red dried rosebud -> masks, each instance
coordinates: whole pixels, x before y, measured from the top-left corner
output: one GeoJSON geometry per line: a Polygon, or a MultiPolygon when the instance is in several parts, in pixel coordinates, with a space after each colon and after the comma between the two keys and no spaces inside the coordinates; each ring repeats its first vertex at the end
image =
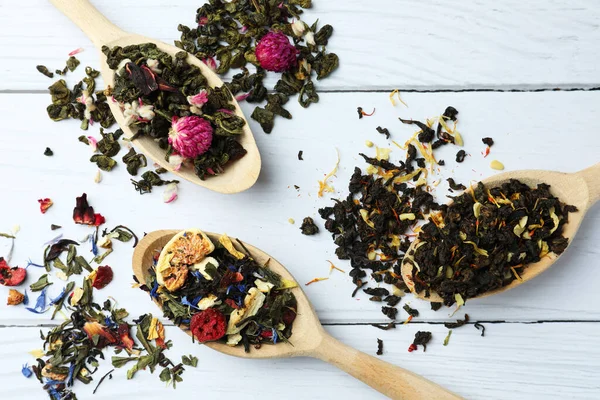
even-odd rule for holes
{"type": "Polygon", "coordinates": [[[224,315],[218,310],[213,308],[210,308],[193,315],[190,325],[190,329],[198,341],[202,343],[204,342],[217,340],[223,337],[226,332],[226,320],[224,315]]]}
{"type": "Polygon", "coordinates": [[[232,299],[226,299],[225,302],[226,304],[235,309],[239,309],[241,307],[237,305],[237,303],[232,299]]]}
{"type": "Polygon", "coordinates": [[[96,274],[93,281],[92,286],[97,289],[101,289],[108,285],[112,281],[113,277],[113,272],[111,266],[101,266],[96,269],[96,274]]]}
{"type": "Polygon", "coordinates": [[[279,72],[283,72],[288,70],[296,64],[298,51],[285,34],[281,32],[270,32],[261,38],[256,47],[255,54],[262,68],[270,71],[279,72]]]}
{"type": "Polygon", "coordinates": [[[408,352],[412,352],[416,350],[417,350],[417,345],[413,344],[411,344],[408,349],[408,352]]]}
{"type": "Polygon", "coordinates": [[[106,327],[95,321],[90,322],[86,322],[83,327],[83,329],[87,334],[89,339],[92,340],[94,336],[98,336],[104,339],[103,341],[99,341],[98,344],[99,347],[103,347],[107,344],[113,344],[117,342],[117,339],[106,327]]]}
{"type": "Polygon", "coordinates": [[[120,342],[121,345],[125,348],[129,350],[132,350],[134,345],[134,341],[133,340],[130,336],[130,329],[128,323],[124,323],[119,325],[117,332],[120,342]]]}
{"type": "Polygon", "coordinates": [[[53,204],[52,200],[49,198],[46,198],[42,199],[38,199],[38,201],[40,205],[40,210],[44,215],[46,212],[53,204]]]}
{"type": "Polygon", "coordinates": [[[7,286],[17,286],[21,284],[25,280],[27,273],[26,269],[17,267],[10,268],[4,259],[0,257],[0,284],[7,286]]]}
{"type": "Polygon", "coordinates": [[[73,211],[73,219],[75,223],[94,226],[98,226],[105,222],[105,218],[100,214],[95,214],[93,207],[89,206],[87,199],[87,194],[83,192],[82,196],[76,198],[76,206],[73,211]]]}

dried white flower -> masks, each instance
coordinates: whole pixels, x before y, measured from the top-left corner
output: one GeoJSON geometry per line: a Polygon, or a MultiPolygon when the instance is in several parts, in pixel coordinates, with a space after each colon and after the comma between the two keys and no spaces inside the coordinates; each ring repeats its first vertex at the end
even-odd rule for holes
{"type": "Polygon", "coordinates": [[[303,21],[299,20],[297,20],[291,24],[291,28],[295,36],[300,37],[303,35],[306,30],[306,25],[303,21]]]}
{"type": "Polygon", "coordinates": [[[117,75],[121,76],[122,72],[122,71],[127,63],[131,62],[131,60],[127,58],[123,60],[119,63],[115,72],[117,75]]]}
{"type": "Polygon", "coordinates": [[[314,33],[310,31],[306,33],[305,36],[306,43],[310,45],[315,45],[314,33]]]}
{"type": "Polygon", "coordinates": [[[149,69],[158,74],[162,73],[162,70],[158,67],[159,65],[159,61],[155,59],[147,59],[147,61],[146,63],[149,69]]]}

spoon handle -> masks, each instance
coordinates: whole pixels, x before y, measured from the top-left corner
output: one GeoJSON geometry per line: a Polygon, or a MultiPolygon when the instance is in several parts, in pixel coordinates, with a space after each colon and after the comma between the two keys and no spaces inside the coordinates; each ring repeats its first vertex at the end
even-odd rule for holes
{"type": "Polygon", "coordinates": [[[452,400],[461,399],[461,397],[414,373],[366,354],[344,344],[324,332],[321,344],[312,352],[311,356],[318,358],[339,368],[370,386],[374,389],[393,399],[421,399],[452,400]]]}
{"type": "Polygon", "coordinates": [[[50,0],[51,3],[78,26],[92,41],[96,47],[101,48],[102,45],[112,42],[127,35],[128,34],[116,26],[112,23],[103,15],[87,0],[50,0]]]}
{"type": "Polygon", "coordinates": [[[588,206],[590,207],[600,200],[600,162],[590,167],[581,171],[576,174],[583,178],[586,183],[588,188],[589,198],[588,206]]]}

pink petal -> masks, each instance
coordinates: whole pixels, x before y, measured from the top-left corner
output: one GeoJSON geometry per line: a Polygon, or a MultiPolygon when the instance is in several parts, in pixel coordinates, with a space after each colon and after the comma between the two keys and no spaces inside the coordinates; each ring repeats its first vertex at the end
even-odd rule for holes
{"type": "Polygon", "coordinates": [[[172,183],[167,185],[163,194],[163,201],[166,203],[170,203],[174,201],[178,198],[178,193],[177,195],[178,190],[177,183],[172,183]]]}
{"type": "Polygon", "coordinates": [[[72,51],[67,55],[72,56],[73,56],[84,51],[84,49],[80,47],[81,48],[76,49],[72,51]]]}
{"type": "Polygon", "coordinates": [[[89,142],[90,147],[91,147],[93,152],[95,152],[97,149],[97,141],[94,137],[90,136],[87,137],[87,138],[89,142]]]}
{"type": "Polygon", "coordinates": [[[246,100],[246,98],[250,96],[250,92],[247,93],[238,95],[235,98],[238,102],[246,100]]]}

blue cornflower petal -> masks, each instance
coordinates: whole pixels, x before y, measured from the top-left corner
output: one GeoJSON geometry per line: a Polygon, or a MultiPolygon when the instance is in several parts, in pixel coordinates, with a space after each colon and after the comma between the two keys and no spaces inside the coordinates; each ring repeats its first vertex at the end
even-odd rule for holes
{"type": "Polygon", "coordinates": [[[45,266],[43,265],[37,264],[31,261],[33,260],[29,259],[27,262],[27,264],[26,268],[30,266],[32,266],[40,268],[45,268],[45,266]]]}
{"type": "Polygon", "coordinates": [[[229,270],[234,272],[237,271],[236,267],[232,265],[228,266],[228,268],[229,270]]]}
{"type": "Polygon", "coordinates": [[[231,290],[234,286],[233,285],[229,285],[227,289],[226,293],[228,296],[231,290]]]}
{"type": "Polygon", "coordinates": [[[246,289],[246,285],[245,284],[241,284],[237,286],[238,290],[243,293],[244,293],[246,289]]]}
{"type": "Polygon", "coordinates": [[[105,319],[105,325],[110,328],[118,328],[118,325],[114,322],[110,316],[106,316],[105,319]]]}
{"type": "Polygon", "coordinates": [[[276,344],[278,339],[277,331],[273,328],[272,329],[272,335],[273,343],[276,344]]]}
{"type": "Polygon", "coordinates": [[[191,274],[198,280],[202,280],[203,278],[202,273],[201,275],[200,271],[192,271],[191,274]]]}
{"type": "Polygon", "coordinates": [[[204,297],[200,295],[193,299],[192,303],[194,304],[198,304],[198,302],[204,297]]]}
{"type": "Polygon", "coordinates": [[[158,283],[159,282],[155,281],[152,289],[150,293],[151,298],[157,298],[159,297],[157,291],[159,287],[158,283]]]}
{"type": "Polygon", "coordinates": [[[33,373],[29,366],[26,364],[22,366],[22,371],[21,371],[23,375],[27,378],[31,377],[33,373]]]}
{"type": "Polygon", "coordinates": [[[94,234],[90,237],[92,248],[92,252],[94,256],[96,256],[98,255],[97,238],[95,231],[94,234]]]}
{"type": "Polygon", "coordinates": [[[184,324],[188,324],[190,323],[190,319],[184,319],[180,321],[182,322],[180,323],[184,324]]]}
{"type": "Polygon", "coordinates": [[[66,287],[65,287],[58,296],[50,301],[50,305],[54,305],[61,301],[64,296],[65,296],[66,292],[66,287]]]}
{"type": "Polygon", "coordinates": [[[24,294],[24,298],[22,303],[25,305],[28,305],[29,303],[29,298],[27,292],[27,291],[25,288],[24,294]]]}
{"type": "Polygon", "coordinates": [[[36,305],[32,308],[28,307],[26,309],[31,312],[33,312],[37,314],[41,314],[46,312],[49,308],[46,308],[46,292],[47,288],[44,288],[41,292],[36,301],[36,305]]]}
{"type": "Polygon", "coordinates": [[[72,362],[69,368],[69,371],[67,379],[67,386],[72,386],[73,384],[75,365],[75,364],[76,363],[72,362]]]}
{"type": "Polygon", "coordinates": [[[187,296],[184,296],[181,300],[181,304],[188,306],[195,309],[198,309],[196,305],[194,305],[198,303],[196,302],[190,302],[187,298],[187,296]]]}

